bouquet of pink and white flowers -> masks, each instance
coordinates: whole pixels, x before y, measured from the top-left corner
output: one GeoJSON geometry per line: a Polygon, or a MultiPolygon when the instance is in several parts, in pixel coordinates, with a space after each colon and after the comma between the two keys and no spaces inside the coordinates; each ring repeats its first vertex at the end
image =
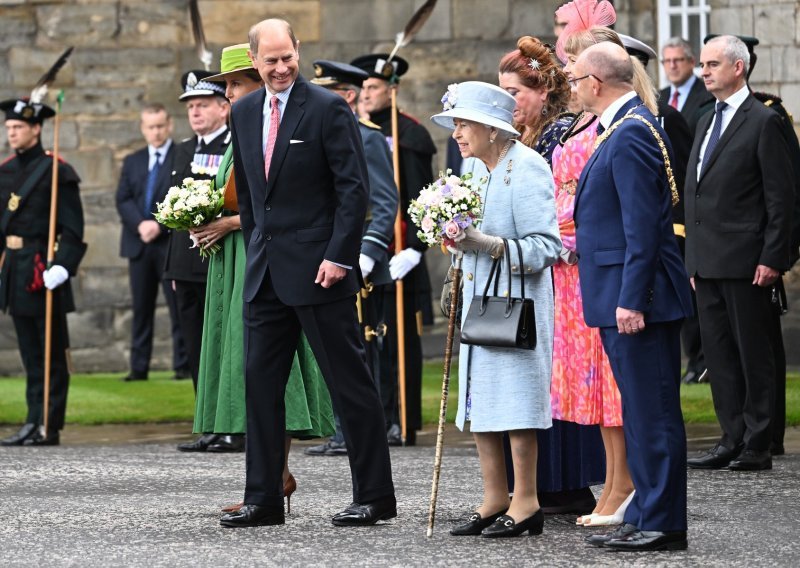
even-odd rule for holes
{"type": "MultiPolygon", "coordinates": [[[[224,188],[217,189],[211,180],[196,180],[187,176],[183,181],[180,187],[176,186],[171,187],[162,202],[158,203],[155,218],[158,222],[170,228],[178,230],[188,230],[208,223],[216,218],[222,212],[224,199],[224,188]]],[[[216,243],[209,247],[200,247],[200,255],[205,258],[221,249],[220,245],[216,243]]],[[[193,240],[196,248],[198,243],[193,240]]]]}
{"type": "Polygon", "coordinates": [[[488,179],[475,180],[470,172],[459,177],[448,171],[440,173],[440,177],[421,191],[418,198],[411,201],[408,211],[411,219],[420,229],[417,234],[421,240],[431,246],[443,243],[448,246],[454,246],[454,241],[467,227],[475,222],[481,213],[481,200],[479,189],[488,179]]]}

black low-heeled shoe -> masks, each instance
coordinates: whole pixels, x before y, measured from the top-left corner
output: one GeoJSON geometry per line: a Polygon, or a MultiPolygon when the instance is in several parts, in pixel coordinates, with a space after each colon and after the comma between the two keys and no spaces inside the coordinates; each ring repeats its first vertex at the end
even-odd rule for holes
{"type": "Polygon", "coordinates": [[[507,515],[501,516],[491,525],[482,532],[482,537],[493,538],[515,537],[527,531],[531,535],[539,535],[543,533],[544,518],[544,514],[540,507],[535,514],[520,522],[516,523],[513,518],[507,515]]]}
{"type": "Polygon", "coordinates": [[[476,536],[481,534],[483,530],[495,522],[500,516],[504,515],[507,509],[505,509],[483,519],[479,513],[475,512],[471,515],[466,522],[455,526],[450,529],[450,534],[454,536],[476,536]]]}

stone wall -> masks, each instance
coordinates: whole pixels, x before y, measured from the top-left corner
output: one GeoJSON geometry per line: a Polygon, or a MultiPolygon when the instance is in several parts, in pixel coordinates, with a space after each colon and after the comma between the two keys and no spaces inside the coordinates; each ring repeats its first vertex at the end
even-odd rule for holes
{"type": "MultiPolygon", "coordinates": [[[[130,318],[130,301],[126,263],[118,257],[119,223],[113,199],[122,158],[143,144],[138,127],[138,111],[143,103],[157,101],[167,104],[176,119],[176,140],[190,135],[183,108],[177,100],[181,73],[200,66],[193,48],[186,0],[0,0],[0,100],[24,94],[68,44],[76,46],[70,62],[61,72],[55,87],[67,90],[59,142],[64,156],[81,175],[89,248],[75,285],[79,312],[70,316],[73,361],[78,371],[126,371],[130,318]]],[[[560,0],[439,0],[433,15],[415,41],[400,53],[411,62],[411,71],[401,80],[400,106],[428,125],[427,117],[440,110],[439,99],[449,83],[472,79],[495,81],[497,62],[521,34],[531,34],[552,42],[552,15],[560,0]]],[[[223,46],[244,42],[249,25],[266,17],[283,16],[291,21],[301,42],[301,72],[311,76],[311,62],[318,58],[347,60],[364,53],[390,49],[395,35],[424,0],[199,0],[207,37],[216,62],[223,46]]],[[[713,0],[712,29],[755,34],[763,38],[757,80],[787,98],[789,108],[799,114],[797,2],[774,1],[755,6],[743,0],[713,0]]],[[[615,2],[619,14],[618,29],[655,44],[655,0],[626,0],[615,2]]],[[[0,374],[20,373],[21,368],[10,318],[0,316],[0,374]]],[[[169,368],[170,345],[166,307],[159,307],[154,367],[169,368]]],[[[433,252],[429,254],[435,290],[443,272],[444,258],[433,252]]],[[[438,167],[443,167],[447,130],[429,126],[440,150],[438,167]]],[[[52,123],[44,129],[45,147],[52,146],[52,123]]],[[[4,131],[0,126],[0,154],[8,155],[4,131]]]]}

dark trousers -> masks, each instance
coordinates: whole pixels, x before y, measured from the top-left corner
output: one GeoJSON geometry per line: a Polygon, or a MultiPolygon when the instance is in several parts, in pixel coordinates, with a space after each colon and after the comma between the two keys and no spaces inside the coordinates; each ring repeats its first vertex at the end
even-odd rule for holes
{"type": "Polygon", "coordinates": [[[776,354],[773,346],[778,316],[771,305],[771,289],[754,286],[749,279],[707,279],[695,277],[699,318],[715,409],[723,433],[721,442],[730,449],[740,446],[757,451],[768,451],[772,438],[772,420],[775,403],[776,354]]]}
{"type": "Polygon", "coordinates": [[[623,415],[623,428],[626,444],[627,462],[636,491],[623,520],[645,531],[685,531],[687,527],[687,500],[686,437],[680,402],[680,332],[681,320],[664,323],[648,323],[643,331],[633,335],[620,335],[616,328],[601,328],[601,339],[621,394],[623,415]]]}
{"type": "Polygon", "coordinates": [[[188,362],[188,367],[191,373],[194,386],[196,393],[198,380],[202,340],[202,335],[204,316],[204,307],[206,287],[205,282],[201,283],[177,280],[175,291],[178,319],[186,350],[188,362]]]}
{"type": "Polygon", "coordinates": [[[287,306],[276,297],[268,270],[260,289],[253,301],[244,303],[244,327],[247,428],[246,447],[246,479],[245,502],[282,510],[283,490],[282,474],[285,448],[285,389],[301,330],[305,333],[331,394],[333,404],[341,421],[352,475],[353,501],[361,503],[373,501],[393,494],[390,460],[379,397],[367,365],[357,319],[354,297],[322,304],[306,306],[287,306]]]}
{"type": "MultiPolygon", "coordinates": [[[[33,317],[13,316],[21,357],[26,373],[26,399],[28,410],[26,423],[43,425],[44,382],[45,317],[33,317]]],[[[49,398],[48,427],[49,431],[58,431],[64,428],[69,378],[65,349],[68,344],[68,337],[66,317],[58,307],[58,302],[54,296],[54,305],[52,325],[51,364],[49,398]]]]}
{"type": "Polygon", "coordinates": [[[773,332],[772,339],[775,356],[775,404],[772,425],[772,444],[780,446],[784,443],[786,420],[786,356],[782,333],[781,321],[780,317],[776,317],[773,326],[773,332]]]}
{"type": "MultiPolygon", "coordinates": [[[[380,382],[380,392],[384,411],[387,421],[387,427],[393,424],[400,424],[399,411],[399,367],[396,298],[394,287],[386,287],[378,313],[383,314],[388,330],[379,354],[380,382]]],[[[408,432],[421,429],[422,368],[422,350],[417,321],[417,311],[413,293],[404,293],[405,379],[406,405],[406,423],[408,432]]]]}
{"type": "Polygon", "coordinates": [[[159,285],[161,286],[170,315],[173,353],[173,370],[188,368],[188,360],[179,326],[175,293],[172,289],[171,282],[162,280],[166,249],[160,243],[146,245],[139,257],[129,260],[129,278],[132,300],[132,334],[130,360],[130,370],[137,374],[146,375],[149,370],[152,352],[156,303],[159,285]]]}

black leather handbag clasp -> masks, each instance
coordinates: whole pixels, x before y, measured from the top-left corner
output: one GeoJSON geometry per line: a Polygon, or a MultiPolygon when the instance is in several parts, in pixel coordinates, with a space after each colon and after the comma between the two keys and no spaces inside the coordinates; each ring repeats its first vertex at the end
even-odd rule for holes
{"type": "Polygon", "coordinates": [[[514,240],[519,255],[520,271],[521,297],[517,298],[511,296],[512,285],[509,243],[508,239],[503,239],[505,251],[503,256],[494,260],[482,296],[474,296],[461,330],[461,343],[481,346],[532,349],[536,348],[536,328],[534,304],[533,299],[525,297],[525,286],[524,265],[521,246],[518,241],[514,240]],[[499,297],[498,292],[501,271],[500,262],[505,257],[507,295],[499,297]],[[493,281],[493,295],[488,294],[493,281]]]}

